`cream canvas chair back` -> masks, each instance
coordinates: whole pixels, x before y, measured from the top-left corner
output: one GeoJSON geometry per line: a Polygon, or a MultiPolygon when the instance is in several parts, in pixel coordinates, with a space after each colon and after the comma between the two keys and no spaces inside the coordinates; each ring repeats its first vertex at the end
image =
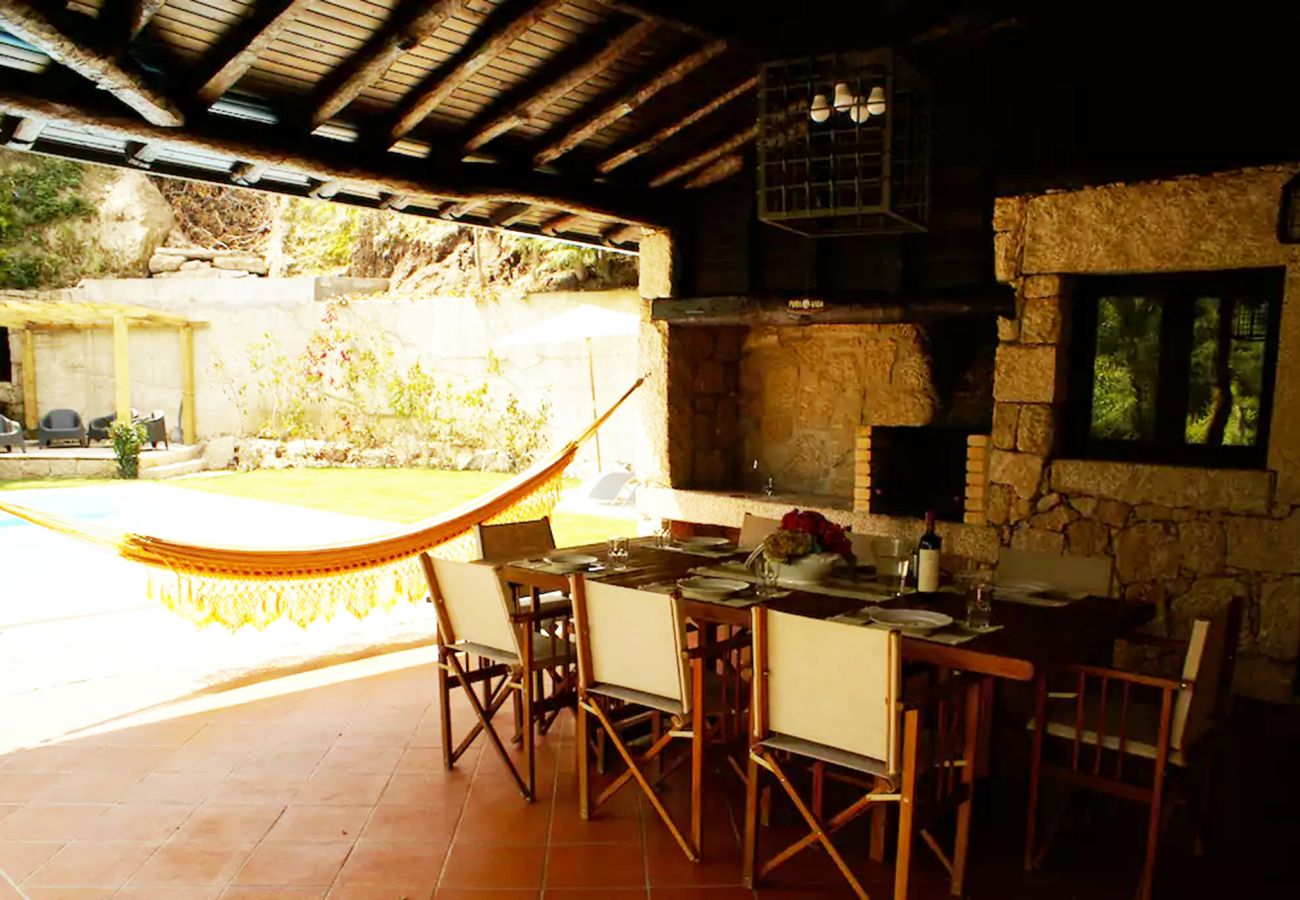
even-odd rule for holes
{"type": "Polygon", "coordinates": [[[432,562],[438,591],[448,616],[456,641],[465,641],[517,654],[519,650],[516,632],[510,618],[510,603],[506,590],[492,566],[433,558],[432,562]]]}
{"type": "Polygon", "coordinates": [[[745,512],[737,545],[741,549],[750,550],[757,547],[767,536],[780,529],[780,520],[757,516],[745,512]]]}
{"type": "Polygon", "coordinates": [[[496,558],[516,554],[521,558],[531,556],[555,549],[555,543],[549,517],[520,522],[475,526],[480,558],[496,558]]]}
{"type": "Polygon", "coordinates": [[[689,711],[691,700],[691,679],[689,663],[685,654],[685,624],[676,600],[667,594],[621,587],[588,580],[585,585],[585,601],[577,606],[579,641],[587,644],[587,653],[580,652],[580,677],[585,688],[602,684],[651,694],[679,702],[684,711],[689,711]],[[581,671],[588,658],[591,671],[581,671]]]}
{"type": "Polygon", "coordinates": [[[767,726],[773,732],[847,751],[885,763],[889,772],[897,772],[901,712],[898,707],[901,669],[898,632],[765,610],[766,622],[766,682],[767,726]]]}
{"type": "Polygon", "coordinates": [[[1004,548],[1000,553],[995,576],[996,583],[1003,584],[1041,582],[1063,590],[1081,591],[1100,596],[1109,595],[1111,586],[1112,560],[1108,557],[1092,557],[1060,555],[1004,548]]]}
{"type": "Polygon", "coordinates": [[[1228,624],[1231,606],[1225,604],[1212,615],[1199,618],[1193,623],[1181,677],[1195,685],[1191,688],[1181,690],[1175,700],[1171,731],[1171,746],[1180,750],[1192,744],[1209,729],[1221,685],[1220,675],[1228,652],[1228,624]]]}

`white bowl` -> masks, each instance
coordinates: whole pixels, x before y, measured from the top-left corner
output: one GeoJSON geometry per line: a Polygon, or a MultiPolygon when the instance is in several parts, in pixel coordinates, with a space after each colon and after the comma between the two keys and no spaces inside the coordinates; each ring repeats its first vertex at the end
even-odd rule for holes
{"type": "Polygon", "coordinates": [[[930,610],[918,609],[895,609],[873,608],[870,613],[873,622],[908,633],[925,634],[951,625],[954,621],[951,616],[930,610]]]}

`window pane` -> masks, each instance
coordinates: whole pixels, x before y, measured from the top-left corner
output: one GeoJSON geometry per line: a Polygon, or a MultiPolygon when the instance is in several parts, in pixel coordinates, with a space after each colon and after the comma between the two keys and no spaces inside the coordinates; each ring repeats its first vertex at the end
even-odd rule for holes
{"type": "Polygon", "coordinates": [[[1270,321],[1268,303],[1215,297],[1200,297],[1195,303],[1192,347],[1189,376],[1189,396],[1185,433],[1186,443],[1218,446],[1253,446],[1257,443],[1265,354],[1270,321]]]}
{"type": "Polygon", "coordinates": [[[1099,298],[1096,338],[1096,359],[1094,368],[1092,414],[1090,433],[1096,439],[1150,441],[1156,437],[1156,394],[1160,352],[1161,308],[1158,301],[1139,296],[1104,296],[1099,298]]]}

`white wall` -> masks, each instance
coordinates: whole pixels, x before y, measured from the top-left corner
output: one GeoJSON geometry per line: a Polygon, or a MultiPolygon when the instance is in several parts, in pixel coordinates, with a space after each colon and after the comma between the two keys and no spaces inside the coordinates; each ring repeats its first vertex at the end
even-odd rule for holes
{"type": "MultiPolygon", "coordinates": [[[[241,424],[237,405],[230,399],[230,382],[218,376],[218,360],[236,384],[252,381],[246,348],[269,332],[293,357],[320,323],[328,304],[316,300],[316,278],[174,279],[88,280],[70,296],[90,301],[129,303],[171,311],[208,324],[195,330],[196,418],[200,438],[255,428],[261,419],[256,415],[241,424]]],[[[507,335],[584,304],[640,316],[641,303],[634,289],[599,292],[540,294],[484,300],[461,297],[398,298],[383,294],[354,298],[340,312],[340,321],[357,329],[381,327],[397,339],[399,366],[418,360],[440,374],[480,382],[486,377],[488,351],[507,335]]],[[[522,346],[495,350],[502,363],[502,379],[530,408],[549,397],[552,408],[550,431],[552,446],[564,442],[592,418],[586,343],[575,340],[543,346],[522,346]]],[[[43,410],[69,406],[89,418],[111,412],[114,404],[111,330],[40,332],[36,344],[38,406],[43,410]]],[[[179,342],[174,328],[136,328],[130,336],[132,405],[143,410],[164,409],[170,424],[178,421],[180,391],[179,342]]],[[[602,409],[620,395],[637,376],[637,336],[592,340],[598,403],[602,409]]],[[[641,429],[636,404],[629,404],[601,431],[603,465],[634,460],[641,429]]],[[[578,462],[594,467],[594,445],[588,444],[578,462]]]]}

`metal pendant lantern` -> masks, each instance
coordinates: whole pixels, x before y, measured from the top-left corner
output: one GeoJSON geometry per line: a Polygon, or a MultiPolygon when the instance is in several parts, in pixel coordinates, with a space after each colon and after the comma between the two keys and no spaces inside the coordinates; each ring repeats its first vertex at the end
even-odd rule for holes
{"type": "Polygon", "coordinates": [[[812,237],[926,231],[930,204],[930,107],[926,81],[892,50],[879,49],[766,63],[762,66],[759,91],[758,204],[760,220],[812,237]]]}

